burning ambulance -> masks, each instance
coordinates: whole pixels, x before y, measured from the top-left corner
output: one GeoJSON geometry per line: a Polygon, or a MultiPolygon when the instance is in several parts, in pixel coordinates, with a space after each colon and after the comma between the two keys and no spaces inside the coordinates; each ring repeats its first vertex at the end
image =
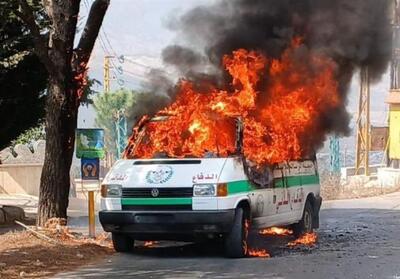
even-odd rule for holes
{"type": "MultiPolygon", "coordinates": [[[[122,252],[133,250],[134,240],[180,239],[191,240],[200,237],[218,238],[224,240],[227,257],[241,257],[247,254],[246,241],[249,229],[269,228],[273,226],[288,226],[296,234],[310,232],[319,226],[320,188],[315,152],[331,134],[346,135],[351,117],[346,112],[348,93],[353,74],[360,68],[367,69],[371,82],[380,78],[391,55],[390,43],[392,38],[391,26],[386,14],[389,9],[383,1],[286,1],[266,0],[262,1],[232,0],[194,8],[173,23],[178,33],[177,43],[164,49],[162,53],[164,69],[150,72],[146,106],[140,106],[137,114],[148,113],[135,126],[122,160],[115,164],[103,182],[100,219],[104,229],[112,234],[115,250],[122,252]],[[173,72],[183,76],[177,83],[173,72]],[[159,96],[164,97],[162,102],[156,102],[159,96]]],[[[315,241],[315,234],[304,234],[303,239],[310,236],[311,242],[315,241]]]]}
{"type": "MultiPolygon", "coordinates": [[[[165,144],[159,148],[163,152],[155,152],[149,159],[144,155],[147,149],[157,145],[153,137],[163,126],[179,122],[179,116],[169,115],[159,115],[152,118],[146,118],[137,125],[125,153],[126,158],[117,162],[104,179],[101,191],[102,197],[101,202],[100,221],[105,231],[111,232],[115,250],[119,252],[128,252],[134,249],[134,240],[174,240],[191,241],[201,238],[218,238],[224,241],[226,256],[231,257],[244,257],[247,253],[247,239],[249,227],[258,229],[276,226],[291,226],[295,234],[299,235],[311,231],[319,226],[319,212],[321,203],[319,179],[315,157],[260,166],[251,162],[243,156],[243,119],[236,117],[221,118],[212,122],[217,126],[220,133],[214,137],[209,135],[213,143],[201,156],[186,155],[177,157],[165,152],[165,144]]],[[[187,129],[193,131],[198,126],[187,129]]]]}
{"type": "Polygon", "coordinates": [[[322,142],[326,133],[324,127],[325,113],[336,109],[340,104],[334,64],[328,57],[310,53],[308,59],[318,71],[309,71],[309,63],[292,64],[299,50],[303,55],[301,38],[295,38],[280,59],[271,59],[256,51],[239,49],[223,57],[222,62],[231,81],[229,85],[221,87],[205,82],[199,86],[190,80],[181,80],[177,85],[176,99],[171,104],[157,113],[154,117],[145,116],[135,125],[123,158],[115,164],[103,181],[100,220],[105,231],[111,232],[115,249],[120,252],[127,252],[133,249],[134,240],[160,240],[167,239],[192,240],[200,237],[217,238],[224,240],[227,257],[243,257],[247,252],[246,242],[249,228],[267,228],[273,226],[291,226],[295,234],[310,232],[319,226],[319,212],[321,204],[319,179],[314,149],[322,142]]]}

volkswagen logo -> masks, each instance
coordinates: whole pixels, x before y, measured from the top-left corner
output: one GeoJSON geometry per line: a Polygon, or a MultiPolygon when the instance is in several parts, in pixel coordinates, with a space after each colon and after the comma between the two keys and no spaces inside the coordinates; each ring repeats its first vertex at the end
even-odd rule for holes
{"type": "Polygon", "coordinates": [[[151,195],[154,197],[158,197],[159,195],[159,190],[157,188],[153,188],[151,191],[151,195]]]}

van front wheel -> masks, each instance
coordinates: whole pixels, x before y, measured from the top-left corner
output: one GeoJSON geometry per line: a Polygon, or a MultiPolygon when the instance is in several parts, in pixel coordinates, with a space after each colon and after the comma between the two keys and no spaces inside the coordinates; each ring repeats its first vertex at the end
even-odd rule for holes
{"type": "Polygon", "coordinates": [[[112,233],[112,238],[113,246],[116,252],[122,252],[120,253],[130,252],[133,250],[134,246],[134,241],[129,235],[114,233],[112,233]]]}
{"type": "Polygon", "coordinates": [[[244,216],[244,212],[242,208],[237,208],[235,215],[234,223],[231,230],[225,237],[225,244],[224,242],[226,256],[232,258],[240,258],[245,256],[247,252],[247,240],[248,232],[249,228],[248,227],[249,223],[244,216]]]}

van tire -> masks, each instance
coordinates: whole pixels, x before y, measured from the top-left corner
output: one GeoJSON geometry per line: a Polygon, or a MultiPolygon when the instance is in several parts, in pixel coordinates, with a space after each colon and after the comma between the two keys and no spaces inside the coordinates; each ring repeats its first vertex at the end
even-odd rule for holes
{"type": "Polygon", "coordinates": [[[247,255],[247,240],[248,232],[249,228],[246,229],[245,223],[246,221],[243,208],[236,208],[234,223],[231,230],[225,237],[224,241],[224,245],[225,255],[230,258],[241,258],[247,255]]]}
{"type": "Polygon", "coordinates": [[[133,251],[134,245],[134,240],[128,235],[124,234],[112,233],[112,240],[114,249],[116,252],[125,253],[133,251]]]}
{"type": "Polygon", "coordinates": [[[299,222],[293,225],[292,226],[293,233],[295,237],[298,237],[306,233],[310,233],[313,232],[314,224],[314,212],[310,200],[307,200],[304,209],[303,213],[302,218],[299,222]]]}

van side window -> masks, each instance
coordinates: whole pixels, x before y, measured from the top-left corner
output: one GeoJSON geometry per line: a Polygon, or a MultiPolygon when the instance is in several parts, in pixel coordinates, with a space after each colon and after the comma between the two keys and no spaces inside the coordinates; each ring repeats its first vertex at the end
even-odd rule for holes
{"type": "Polygon", "coordinates": [[[249,164],[245,164],[245,171],[249,180],[256,186],[263,189],[268,188],[273,188],[273,183],[274,179],[272,169],[268,166],[258,167],[260,166],[250,166],[249,164]]]}

